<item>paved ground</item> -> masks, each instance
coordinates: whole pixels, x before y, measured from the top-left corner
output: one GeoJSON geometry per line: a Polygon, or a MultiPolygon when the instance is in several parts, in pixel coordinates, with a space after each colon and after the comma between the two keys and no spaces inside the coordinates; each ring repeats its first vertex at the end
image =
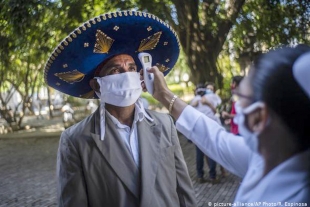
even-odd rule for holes
{"type": "MultiPolygon", "coordinates": [[[[27,124],[41,126],[41,129],[24,131],[20,133],[15,133],[7,135],[0,134],[0,207],[8,207],[37,206],[41,207],[48,206],[57,206],[56,201],[55,170],[56,154],[58,146],[59,136],[62,125],[60,118],[52,120],[37,120],[29,118],[27,124]],[[43,126],[50,125],[47,127],[43,126]]],[[[225,178],[221,180],[220,184],[213,185],[209,183],[201,184],[196,183],[195,176],[196,176],[195,165],[195,146],[191,143],[187,141],[184,137],[180,136],[180,140],[183,151],[195,189],[198,205],[203,207],[212,206],[216,202],[224,203],[233,201],[235,195],[240,182],[240,179],[230,174],[225,178]]],[[[208,171],[206,163],[205,164],[205,172],[208,171]]]]}

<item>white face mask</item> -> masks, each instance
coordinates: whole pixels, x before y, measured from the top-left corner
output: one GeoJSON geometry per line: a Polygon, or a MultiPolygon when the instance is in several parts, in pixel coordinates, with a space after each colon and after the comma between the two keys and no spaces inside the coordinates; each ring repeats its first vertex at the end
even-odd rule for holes
{"type": "Polygon", "coordinates": [[[257,153],[258,153],[258,137],[259,133],[255,132],[252,132],[248,129],[247,128],[245,124],[245,116],[258,108],[260,108],[264,107],[264,103],[260,102],[256,102],[247,107],[243,109],[240,105],[239,101],[238,100],[235,104],[236,114],[233,121],[238,125],[239,134],[242,136],[246,143],[249,148],[253,151],[257,153]]]}
{"type": "Polygon", "coordinates": [[[140,78],[140,74],[136,72],[127,72],[119,74],[110,75],[103,77],[96,77],[97,81],[100,86],[100,93],[96,93],[102,102],[121,107],[129,106],[135,103],[141,95],[142,91],[141,83],[140,78]]]}

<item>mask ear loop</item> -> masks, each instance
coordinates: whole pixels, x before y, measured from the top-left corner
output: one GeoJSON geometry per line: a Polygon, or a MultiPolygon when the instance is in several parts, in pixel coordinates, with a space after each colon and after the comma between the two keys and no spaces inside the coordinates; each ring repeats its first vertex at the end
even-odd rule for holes
{"type": "MultiPolygon", "coordinates": [[[[266,105],[264,102],[260,101],[259,101],[257,102],[256,102],[251,105],[243,110],[244,114],[248,114],[259,108],[263,109],[264,107],[265,109],[266,105]]],[[[271,121],[270,115],[269,117],[268,115],[267,121],[265,123],[265,127],[269,125],[271,121]]]]}
{"type": "MultiPolygon", "coordinates": [[[[104,141],[105,131],[105,103],[101,101],[100,102],[100,140],[103,141],[104,141]]],[[[96,91],[95,90],[96,95],[100,98],[101,97],[101,93],[96,91]]],[[[98,81],[101,78],[99,77],[94,77],[98,83],[100,85],[98,81]]]]}
{"type": "Polygon", "coordinates": [[[258,102],[256,102],[252,104],[244,109],[243,108],[243,113],[246,114],[248,114],[252,112],[258,108],[263,108],[265,107],[265,103],[264,103],[260,101],[258,102]]]}

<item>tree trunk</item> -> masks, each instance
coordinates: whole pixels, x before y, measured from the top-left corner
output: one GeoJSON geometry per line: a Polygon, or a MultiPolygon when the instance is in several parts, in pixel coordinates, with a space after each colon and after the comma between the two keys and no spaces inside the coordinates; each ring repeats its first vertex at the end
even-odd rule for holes
{"type": "Polygon", "coordinates": [[[187,62],[191,71],[191,80],[196,84],[202,82],[210,81],[216,83],[220,88],[223,84],[223,76],[218,72],[217,65],[217,60],[218,56],[221,51],[227,36],[245,1],[246,0],[231,0],[230,5],[227,9],[227,19],[224,19],[216,15],[216,11],[219,6],[220,2],[203,0],[203,11],[199,10],[200,1],[196,0],[191,1],[181,0],[174,0],[178,18],[179,25],[175,26],[177,32],[185,54],[187,58],[187,62]],[[201,13],[199,16],[199,12],[202,12],[206,19],[207,20],[202,24],[201,13]],[[209,26],[214,23],[217,25],[217,29],[209,26]]]}
{"type": "Polygon", "coordinates": [[[51,102],[50,89],[51,88],[47,87],[48,97],[48,101],[47,99],[48,104],[49,114],[50,119],[54,118],[53,117],[52,105],[51,102]]]}

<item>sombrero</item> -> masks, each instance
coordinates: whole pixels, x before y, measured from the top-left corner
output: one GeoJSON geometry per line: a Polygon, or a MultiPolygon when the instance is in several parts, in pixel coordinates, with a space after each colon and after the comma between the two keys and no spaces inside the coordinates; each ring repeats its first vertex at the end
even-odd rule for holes
{"type": "Polygon", "coordinates": [[[72,32],[57,46],[50,56],[46,64],[44,72],[45,82],[51,87],[66,94],[76,97],[85,98],[98,98],[92,89],[89,85],[89,81],[94,77],[96,67],[105,60],[113,56],[120,54],[127,54],[133,57],[140,71],[142,67],[138,57],[139,52],[146,52],[152,55],[152,65],[156,65],[166,76],[173,67],[178,59],[180,47],[177,35],[173,29],[167,24],[152,14],[136,11],[120,11],[118,12],[104,14],[87,21],[72,32]]]}

